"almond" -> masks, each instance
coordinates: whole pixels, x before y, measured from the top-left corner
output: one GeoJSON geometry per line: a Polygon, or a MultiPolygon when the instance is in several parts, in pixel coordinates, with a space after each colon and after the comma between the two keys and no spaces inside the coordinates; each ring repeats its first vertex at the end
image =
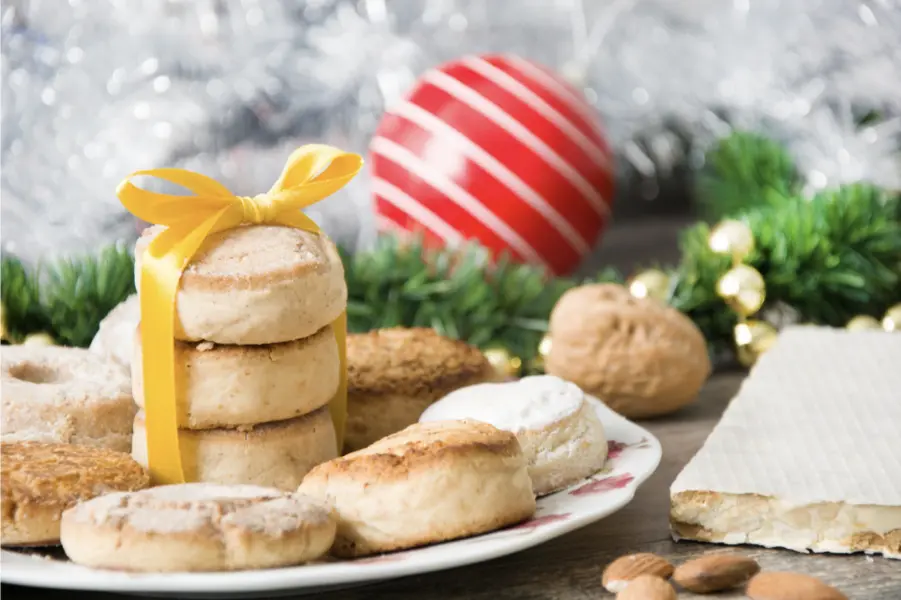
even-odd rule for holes
{"type": "Polygon", "coordinates": [[[747,596],[753,600],[849,600],[846,596],[838,590],[811,576],[796,573],[782,572],[768,572],[756,575],[749,582],[746,591],[747,596]]]}
{"type": "Polygon", "coordinates": [[[662,579],[653,575],[644,574],[637,577],[628,583],[625,588],[616,595],[616,600],[677,600],[677,596],[675,591],[669,583],[662,579]]]}
{"type": "Polygon", "coordinates": [[[618,558],[608,565],[602,576],[602,585],[608,591],[614,593],[622,591],[628,583],[641,575],[653,575],[664,580],[669,578],[673,573],[674,569],[673,565],[663,558],[650,553],[639,553],[618,558]]]}
{"type": "Polygon", "coordinates": [[[756,561],[750,558],[734,555],[708,555],[687,562],[677,567],[673,574],[673,580],[686,590],[697,593],[710,593],[730,589],[742,584],[759,572],[760,568],[756,561]]]}

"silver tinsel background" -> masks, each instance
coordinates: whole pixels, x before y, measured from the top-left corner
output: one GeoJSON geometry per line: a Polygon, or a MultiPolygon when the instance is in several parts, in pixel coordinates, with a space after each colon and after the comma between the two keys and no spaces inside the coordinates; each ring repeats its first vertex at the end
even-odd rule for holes
{"type": "MultiPolygon", "coordinates": [[[[425,69],[466,53],[512,52],[552,66],[578,84],[598,109],[620,161],[618,217],[644,212],[666,214],[688,187],[685,182],[700,165],[704,147],[733,127],[754,128],[789,144],[813,188],[861,178],[901,188],[896,149],[901,99],[901,5],[897,0],[858,2],[846,0],[498,0],[26,0],[4,2],[2,20],[2,239],[4,248],[28,260],[87,249],[135,235],[135,225],[113,193],[122,176],[140,167],[183,166],[217,177],[237,193],[250,194],[269,187],[293,146],[316,140],[363,153],[385,105],[402,95],[425,69]],[[875,127],[856,129],[855,116],[874,109],[886,119],[875,127]]],[[[369,244],[374,232],[365,173],[340,195],[310,212],[334,238],[349,246],[369,244]]]]}

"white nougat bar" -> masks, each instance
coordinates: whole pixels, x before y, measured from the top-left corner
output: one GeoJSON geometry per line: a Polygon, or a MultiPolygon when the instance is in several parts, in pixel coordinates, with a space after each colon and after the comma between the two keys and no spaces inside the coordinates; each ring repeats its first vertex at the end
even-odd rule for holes
{"type": "Polygon", "coordinates": [[[759,360],[699,452],[693,457],[671,486],[671,527],[674,538],[733,544],[746,544],[819,552],[845,553],[861,551],[901,559],[901,334],[875,331],[854,332],[820,327],[792,327],[783,331],[774,347],[759,360]]]}

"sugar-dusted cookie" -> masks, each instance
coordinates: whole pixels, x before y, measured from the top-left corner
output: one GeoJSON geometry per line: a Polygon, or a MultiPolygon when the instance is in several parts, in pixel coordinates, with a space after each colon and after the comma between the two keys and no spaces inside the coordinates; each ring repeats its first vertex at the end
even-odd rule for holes
{"type": "Polygon", "coordinates": [[[138,490],[146,487],[150,482],[145,470],[126,454],[101,448],[34,442],[2,442],[0,446],[0,510],[2,514],[2,533],[0,539],[3,545],[56,545],[60,538],[60,518],[64,510],[80,501],[88,500],[106,492],[138,490]]]}
{"type": "Polygon", "coordinates": [[[110,494],[78,505],[65,512],[62,519],[62,545],[69,558],[79,564],[91,567],[147,572],[240,570],[270,568],[300,564],[318,558],[328,551],[335,534],[335,522],[327,506],[309,498],[269,488],[192,483],[158,487],[139,492],[110,494]]]}
{"type": "Polygon", "coordinates": [[[131,445],[132,425],[136,410],[132,397],[129,373],[119,365],[86,349],[42,346],[5,346],[0,353],[0,384],[2,399],[0,418],[3,441],[34,441],[67,443],[102,447],[128,452],[131,445]]]}
{"type": "Polygon", "coordinates": [[[100,324],[98,331],[92,341],[90,347],[91,351],[108,358],[128,369],[130,368],[133,353],[132,349],[134,336],[140,317],[140,308],[137,294],[133,294],[110,311],[100,324]]]}
{"type": "MultiPolygon", "coordinates": [[[[179,426],[188,429],[206,429],[220,427],[231,427],[289,419],[310,413],[328,404],[339,387],[339,353],[333,328],[325,327],[310,337],[290,342],[251,346],[216,345],[210,342],[175,342],[176,394],[179,426]]],[[[138,331],[132,336],[136,339],[132,382],[135,400],[143,409],[144,403],[140,335],[138,331]]]]}
{"type": "MultiPolygon", "coordinates": [[[[338,456],[335,431],[328,407],[323,407],[307,415],[293,419],[237,428],[197,430],[180,429],[179,434],[183,463],[188,480],[224,484],[249,484],[288,490],[295,490],[306,473],[315,466],[338,456]]],[[[145,417],[143,412],[139,412],[134,421],[134,434],[133,457],[143,465],[148,466],[145,417]]]]}
{"type": "Polygon", "coordinates": [[[525,520],[535,512],[536,505],[525,459],[514,434],[471,420],[415,424],[364,449],[320,465],[308,473],[298,492],[326,501],[334,507],[338,520],[338,531],[332,551],[336,556],[355,557],[425,545],[487,532],[525,520]]]}
{"type": "Polygon", "coordinates": [[[357,450],[417,422],[420,415],[431,403],[457,388],[494,379],[495,373],[490,364],[479,350],[463,342],[443,337],[430,328],[390,328],[349,336],[347,343],[348,371],[348,416],[344,449],[348,451],[357,450]]]}
{"type": "Polygon", "coordinates": [[[527,460],[535,494],[544,495],[576,483],[603,468],[607,454],[607,443],[603,426],[594,409],[578,386],[553,376],[532,376],[513,382],[480,384],[455,391],[428,408],[421,417],[420,422],[468,419],[484,422],[515,434],[527,460]]]}
{"type": "MultiPolygon", "coordinates": [[[[176,302],[176,338],[185,341],[209,341],[221,344],[249,345],[279,343],[308,337],[331,323],[345,310],[347,294],[342,263],[334,245],[327,237],[284,226],[248,225],[217,233],[207,238],[181,276],[176,302]]],[[[164,228],[153,226],[145,230],[136,247],[136,277],[139,290],[142,256],[150,241],[164,228]]]]}

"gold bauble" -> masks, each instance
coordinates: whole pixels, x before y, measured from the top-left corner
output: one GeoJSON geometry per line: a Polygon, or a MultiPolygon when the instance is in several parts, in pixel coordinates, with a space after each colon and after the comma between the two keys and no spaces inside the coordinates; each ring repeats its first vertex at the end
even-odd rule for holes
{"type": "Polygon", "coordinates": [[[874,317],[866,315],[860,315],[854,317],[847,322],[846,329],[852,331],[877,330],[882,330],[883,328],[879,321],[874,317]]]}
{"type": "Polygon", "coordinates": [[[734,331],[734,337],[737,358],[744,367],[751,367],[763,353],[770,349],[778,337],[778,331],[771,325],[763,321],[750,320],[736,324],[734,331]]]}
{"type": "Polygon", "coordinates": [[[507,349],[500,347],[486,349],[483,353],[498,375],[504,378],[509,378],[517,376],[520,372],[522,365],[521,358],[511,355],[507,349]]]}
{"type": "Polygon", "coordinates": [[[760,310],[764,303],[766,295],[765,283],[761,274],[751,266],[741,264],[735,266],[723,275],[719,280],[716,287],[718,295],[726,301],[735,312],[744,317],[750,316],[760,310]]]}
{"type": "Polygon", "coordinates": [[[711,231],[708,241],[709,246],[715,253],[728,255],[737,263],[742,261],[754,250],[754,239],[753,234],[749,227],[743,222],[735,220],[723,220],[711,231]]]}
{"type": "Polygon", "coordinates": [[[5,320],[5,309],[4,305],[0,302],[0,339],[5,340],[7,339],[7,332],[5,320]]]}
{"type": "Polygon", "coordinates": [[[901,333],[901,304],[896,304],[888,309],[882,321],[882,326],[885,331],[901,333]]]}
{"type": "Polygon", "coordinates": [[[670,288],[670,276],[658,269],[647,269],[636,274],[629,281],[628,288],[631,295],[638,298],[651,298],[662,302],[666,302],[669,296],[670,288]]]}
{"type": "Polygon", "coordinates": [[[549,335],[545,335],[542,339],[538,346],[538,353],[542,359],[546,359],[550,353],[552,346],[552,341],[549,335]]]}
{"type": "Polygon", "coordinates": [[[552,342],[549,334],[545,334],[541,340],[537,348],[537,353],[534,359],[530,363],[530,369],[533,371],[544,371],[546,362],[551,350],[552,342]]]}
{"type": "Polygon", "coordinates": [[[28,346],[53,346],[57,344],[51,335],[41,332],[27,335],[20,344],[28,346]]]}

